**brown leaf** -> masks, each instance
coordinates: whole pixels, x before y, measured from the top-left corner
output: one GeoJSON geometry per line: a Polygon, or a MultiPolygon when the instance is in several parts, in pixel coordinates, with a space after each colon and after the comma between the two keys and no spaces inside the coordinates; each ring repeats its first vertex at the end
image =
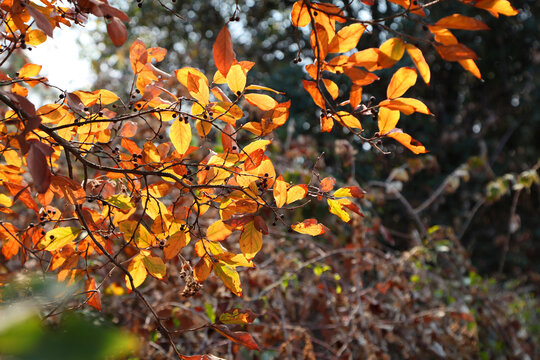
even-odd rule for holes
{"type": "Polygon", "coordinates": [[[53,28],[47,17],[37,9],[30,5],[31,6],[26,6],[26,8],[29,13],[34,19],[37,26],[40,29],[50,37],[52,38],[53,36],[53,28]]]}

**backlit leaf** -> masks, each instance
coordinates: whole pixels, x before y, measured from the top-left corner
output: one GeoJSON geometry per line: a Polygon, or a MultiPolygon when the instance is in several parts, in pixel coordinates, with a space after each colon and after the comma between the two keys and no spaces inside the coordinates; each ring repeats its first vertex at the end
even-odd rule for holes
{"type": "MultiPolygon", "coordinates": [[[[139,286],[143,283],[146,278],[147,274],[147,270],[143,262],[143,255],[138,253],[131,261],[128,267],[128,271],[131,276],[133,281],[133,285],[135,288],[139,286]]],[[[125,279],[127,288],[131,290],[132,288],[131,283],[128,276],[126,274],[125,279]]]]}
{"type": "Polygon", "coordinates": [[[179,154],[184,154],[188,149],[192,138],[191,125],[182,120],[176,120],[172,125],[170,131],[170,138],[172,143],[176,149],[179,154]]]}
{"type": "Polygon", "coordinates": [[[391,110],[385,107],[380,107],[378,115],[378,122],[379,132],[382,136],[393,130],[396,126],[400,116],[400,112],[396,110],[391,110]]]}
{"type": "Polygon", "coordinates": [[[221,261],[214,262],[213,270],[216,275],[220,278],[226,287],[230,290],[236,295],[240,297],[242,296],[242,291],[240,279],[238,272],[232,267],[221,261]]]}
{"type": "Polygon", "coordinates": [[[508,16],[512,16],[516,15],[520,12],[513,8],[509,1],[505,0],[481,0],[473,4],[475,7],[487,10],[496,17],[500,14],[508,16]]]}
{"type": "Polygon", "coordinates": [[[299,184],[301,185],[295,185],[291,187],[287,190],[287,195],[286,204],[289,204],[299,200],[303,199],[307,196],[308,192],[308,190],[307,185],[303,184],[299,184]]]}
{"type": "Polygon", "coordinates": [[[309,235],[314,236],[323,234],[328,231],[328,228],[322,224],[318,223],[316,219],[308,219],[301,222],[291,225],[291,228],[295,231],[300,233],[309,235]]]}
{"type": "Polygon", "coordinates": [[[361,24],[356,23],[344,27],[336,33],[334,37],[332,38],[328,47],[328,53],[341,53],[346,52],[355,48],[357,44],[365,29],[365,26],[361,24]]]}
{"type": "Polygon", "coordinates": [[[429,67],[420,49],[411,44],[406,44],[405,46],[408,53],[426,84],[430,84],[430,76],[431,76],[429,67]]]}
{"type": "Polygon", "coordinates": [[[256,350],[260,351],[260,349],[249,333],[245,332],[233,332],[229,330],[226,326],[222,325],[211,325],[212,328],[230,340],[234,342],[244,346],[252,350],[256,350]]]}
{"type": "Polygon", "coordinates": [[[317,83],[313,81],[303,80],[303,84],[304,88],[312,97],[312,98],[316,105],[323,109],[327,108],[326,107],[324,99],[317,86],[317,83]]]}
{"type": "Polygon", "coordinates": [[[378,63],[380,67],[387,68],[392,67],[396,63],[402,58],[405,49],[403,41],[399,38],[391,38],[384,42],[379,48],[379,58],[378,63]]]}
{"type": "Polygon", "coordinates": [[[385,100],[379,103],[379,106],[383,107],[387,107],[389,109],[394,110],[398,110],[405,114],[405,115],[409,115],[415,112],[426,114],[431,114],[430,110],[427,107],[424,103],[419,100],[412,98],[399,98],[391,100],[385,100]]]}
{"type": "Polygon", "coordinates": [[[417,74],[414,68],[407,67],[403,67],[394,73],[390,82],[387,89],[387,98],[392,99],[396,98],[402,95],[412,86],[416,83],[417,78],[417,74]]]}
{"type": "Polygon", "coordinates": [[[283,179],[282,175],[281,175],[274,181],[273,195],[276,202],[276,207],[280,208],[284,205],[285,205],[287,197],[287,184],[283,179]]]}
{"type": "Polygon", "coordinates": [[[477,56],[475,52],[466,46],[458,43],[459,44],[445,45],[436,45],[435,47],[441,58],[447,61],[455,61],[471,59],[476,60],[477,56]]]}
{"type": "Polygon", "coordinates": [[[245,256],[249,260],[253,259],[254,256],[261,250],[263,241],[262,237],[263,234],[255,228],[253,220],[245,225],[240,237],[239,241],[240,245],[240,250],[245,256]]]}
{"type": "Polygon", "coordinates": [[[331,177],[327,177],[322,179],[319,187],[322,192],[328,192],[332,190],[333,189],[336,182],[335,178],[331,177]]]}
{"type": "Polygon", "coordinates": [[[267,111],[272,109],[276,106],[278,105],[277,101],[273,99],[273,98],[269,96],[264,94],[251,93],[249,94],[245,94],[244,96],[245,98],[250,104],[255,106],[264,111],[267,111]]]}
{"type": "Polygon", "coordinates": [[[236,64],[236,65],[231,66],[226,78],[227,79],[227,83],[229,87],[234,94],[238,96],[243,92],[246,84],[246,76],[240,65],[236,64]]]}
{"type": "Polygon", "coordinates": [[[78,237],[81,232],[81,228],[71,227],[60,227],[54,229],[47,232],[38,244],[38,248],[44,250],[49,251],[53,251],[57,250],[74,241],[78,237]]]}
{"type": "Polygon", "coordinates": [[[425,147],[421,143],[414,139],[408,134],[404,133],[401,130],[397,129],[392,132],[386,135],[393,138],[399,142],[410,150],[415,154],[426,153],[427,151],[425,147]]]}
{"type": "Polygon", "coordinates": [[[224,26],[219,33],[213,46],[213,56],[215,64],[218,69],[223,76],[227,76],[230,69],[235,58],[231,36],[227,26],[224,26]]]}
{"type": "Polygon", "coordinates": [[[472,31],[479,30],[489,30],[489,27],[483,22],[474,18],[465,16],[460,14],[453,14],[453,15],[445,17],[439,20],[435,25],[445,28],[451,29],[472,30],[472,31]]]}
{"type": "Polygon", "coordinates": [[[158,279],[163,279],[166,274],[166,267],[163,261],[160,257],[154,256],[149,252],[147,254],[145,250],[145,252],[141,252],[142,256],[142,261],[149,274],[154,277],[158,279]]]}

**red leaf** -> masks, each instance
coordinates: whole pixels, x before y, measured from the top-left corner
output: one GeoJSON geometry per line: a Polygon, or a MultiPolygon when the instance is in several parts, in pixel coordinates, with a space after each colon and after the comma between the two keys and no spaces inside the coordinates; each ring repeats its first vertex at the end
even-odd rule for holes
{"type": "Polygon", "coordinates": [[[31,141],[29,151],[27,157],[27,164],[31,175],[34,181],[34,185],[37,191],[42,194],[46,192],[50,186],[51,178],[51,174],[47,162],[46,155],[44,152],[43,146],[37,145],[39,144],[43,145],[47,147],[47,145],[39,143],[38,141],[31,141]]]}
{"type": "Polygon", "coordinates": [[[242,345],[250,349],[255,350],[260,350],[259,346],[256,343],[250,334],[246,332],[231,332],[226,326],[220,325],[214,325],[214,324],[210,326],[222,335],[234,342],[242,345]]]}
{"type": "Polygon", "coordinates": [[[127,35],[127,30],[125,26],[119,18],[113,17],[107,25],[107,31],[114,45],[118,47],[122,45],[127,39],[128,33],[127,35]]]}
{"type": "Polygon", "coordinates": [[[228,26],[224,26],[218,35],[215,42],[213,46],[213,54],[215,65],[222,75],[226,77],[235,57],[230,33],[227,27],[228,26]]]}

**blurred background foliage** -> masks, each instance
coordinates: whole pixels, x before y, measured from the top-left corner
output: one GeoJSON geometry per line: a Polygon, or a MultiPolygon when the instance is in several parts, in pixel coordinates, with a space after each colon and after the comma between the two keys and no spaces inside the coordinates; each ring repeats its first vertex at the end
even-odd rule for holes
{"type": "MultiPolygon", "coordinates": [[[[443,225],[452,227],[482,273],[490,274],[498,271],[502,262],[506,273],[518,276],[540,272],[539,253],[540,225],[539,221],[540,195],[537,184],[521,192],[512,216],[513,191],[511,187],[498,196],[487,199],[487,185],[509,173],[516,175],[534,167],[539,159],[540,113],[534,109],[540,102],[540,42],[538,38],[540,27],[540,3],[533,0],[517,1],[512,4],[521,11],[518,16],[494,18],[490,14],[457,2],[443,2],[429,9],[428,18],[433,21],[456,12],[479,17],[494,30],[481,32],[453,31],[459,40],[480,54],[479,66],[483,79],[478,80],[456,63],[443,62],[432,49],[425,49],[432,72],[431,86],[419,81],[408,93],[425,101],[435,116],[416,114],[402,118],[400,125],[428,148],[429,154],[418,157],[389,139],[383,146],[393,154],[384,155],[364,145],[341,128],[329,133],[320,134],[317,108],[301,86],[301,80],[307,77],[302,67],[312,61],[305,34],[296,32],[290,21],[289,11],[294,1],[239,1],[238,21],[229,23],[237,59],[254,61],[257,65],[250,71],[251,81],[284,91],[291,100],[291,124],[277,133],[279,140],[276,145],[284,156],[281,169],[297,179],[302,169],[311,168],[320,152],[326,153],[319,167],[323,174],[334,176],[344,183],[356,181],[369,190],[373,214],[394,236],[389,238],[392,248],[407,249],[414,240],[416,214],[425,226],[443,225]],[[413,209],[417,209],[435,193],[436,197],[425,208],[413,215],[386,189],[389,182],[396,186],[413,209]],[[292,63],[298,54],[303,60],[298,64],[292,63]],[[386,180],[385,186],[373,182],[386,180]]],[[[184,66],[195,66],[212,78],[215,68],[212,61],[212,45],[220,29],[235,12],[235,1],[227,0],[162,2],[145,0],[140,2],[118,3],[131,17],[128,31],[131,37],[122,48],[114,48],[104,31],[95,32],[99,49],[87,52],[98,75],[96,86],[122,92],[127,90],[133,78],[128,65],[129,44],[139,37],[149,46],[160,46],[168,49],[168,56],[158,66],[169,73],[184,66]],[[163,4],[185,19],[179,19],[166,11],[163,4]]],[[[396,11],[397,6],[380,0],[372,7],[363,6],[359,1],[338,2],[349,16],[366,19],[383,17],[396,11]]],[[[386,21],[391,28],[422,38],[431,36],[419,23],[401,18],[386,21]]],[[[364,103],[371,98],[383,99],[391,72],[382,72],[380,81],[364,88],[364,103]]],[[[376,47],[391,35],[369,27],[371,34],[366,33],[360,40],[359,48],[376,47]]],[[[341,89],[338,102],[346,99],[350,85],[344,78],[334,77],[341,89]]],[[[366,116],[361,122],[368,133],[376,131],[376,121],[366,116]]],[[[407,56],[396,67],[412,65],[407,56]]]]}

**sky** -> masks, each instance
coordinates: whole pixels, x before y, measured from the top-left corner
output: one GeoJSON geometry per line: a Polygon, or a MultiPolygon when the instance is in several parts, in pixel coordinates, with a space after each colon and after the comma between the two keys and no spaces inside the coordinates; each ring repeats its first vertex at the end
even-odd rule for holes
{"type": "Polygon", "coordinates": [[[88,26],[84,29],[76,26],[70,28],[62,26],[61,29],[55,29],[53,39],[48,39],[43,43],[37,46],[31,51],[27,53],[33,63],[42,65],[42,69],[41,74],[47,77],[50,83],[59,87],[65,90],[71,91],[83,89],[89,90],[93,80],[91,65],[89,59],[84,59],[81,55],[81,44],[87,44],[91,39],[92,26],[88,26]]]}

